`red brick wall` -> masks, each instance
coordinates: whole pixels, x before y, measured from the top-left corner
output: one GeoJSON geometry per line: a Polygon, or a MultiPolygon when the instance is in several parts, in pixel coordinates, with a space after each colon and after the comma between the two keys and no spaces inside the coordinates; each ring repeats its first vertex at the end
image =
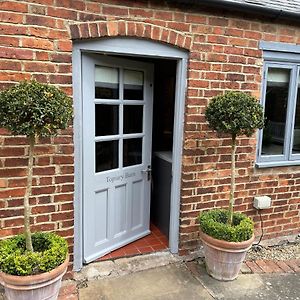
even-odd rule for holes
{"type": "MultiPolygon", "coordinates": [[[[275,24],[274,20],[261,19],[250,16],[233,15],[227,11],[217,12],[211,10],[161,6],[160,1],[119,1],[115,0],[95,1],[71,0],[29,0],[25,1],[1,1],[0,6],[0,85],[4,87],[24,79],[35,78],[40,81],[56,84],[68,93],[72,93],[71,61],[72,39],[120,35],[135,36],[161,41],[190,50],[185,120],[180,233],[180,254],[196,248],[198,241],[198,229],[196,218],[201,210],[213,207],[226,206],[229,193],[230,157],[229,139],[220,137],[208,129],[204,116],[204,110],[210,98],[226,89],[238,89],[248,91],[259,98],[261,84],[262,54],[258,47],[259,40],[295,43],[300,44],[300,25],[275,24]],[[81,24],[70,28],[71,24],[81,24]]],[[[263,212],[266,238],[299,233],[299,213],[300,167],[288,167],[261,169],[254,168],[256,142],[254,138],[239,138],[237,173],[237,210],[245,211],[258,222],[258,215],[252,207],[253,195],[271,195],[273,202],[273,207],[263,212]]],[[[71,253],[73,242],[73,159],[72,128],[57,137],[42,141],[36,148],[37,154],[32,202],[32,223],[35,229],[55,230],[69,239],[71,253]]],[[[1,236],[9,236],[22,230],[22,202],[26,176],[27,150],[26,140],[22,137],[11,137],[2,129],[0,139],[0,196],[1,236]]]]}

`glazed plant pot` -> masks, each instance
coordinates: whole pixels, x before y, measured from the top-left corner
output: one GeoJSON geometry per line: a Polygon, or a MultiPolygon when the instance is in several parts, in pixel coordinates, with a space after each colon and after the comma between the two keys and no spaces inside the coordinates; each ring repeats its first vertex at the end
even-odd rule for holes
{"type": "Polygon", "coordinates": [[[218,280],[225,281],[230,281],[236,279],[239,273],[242,264],[245,258],[247,252],[251,247],[255,237],[254,234],[251,239],[241,242],[230,242],[216,239],[206,234],[200,229],[200,239],[202,240],[205,259],[206,268],[209,275],[218,280]]]}
{"type": "Polygon", "coordinates": [[[69,256],[67,256],[65,262],[49,272],[38,274],[37,275],[21,276],[12,275],[4,273],[0,273],[0,283],[4,286],[6,298],[9,300],[56,300],[58,296],[61,285],[61,281],[64,274],[66,273],[69,261],[69,256]]]}

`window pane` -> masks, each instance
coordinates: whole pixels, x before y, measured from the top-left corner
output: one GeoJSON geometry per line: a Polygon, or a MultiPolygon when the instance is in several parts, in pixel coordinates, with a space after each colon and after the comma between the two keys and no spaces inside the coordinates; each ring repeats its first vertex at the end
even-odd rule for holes
{"type": "Polygon", "coordinates": [[[265,116],[266,120],[265,127],[263,132],[262,155],[278,155],[283,154],[286,122],[286,117],[288,100],[289,88],[290,74],[290,70],[277,68],[269,68],[268,70],[267,83],[265,105],[265,116]]]}
{"type": "Polygon", "coordinates": [[[125,105],[124,108],[124,133],[142,133],[143,129],[143,106],[129,105],[125,105]]]}
{"type": "Polygon", "coordinates": [[[124,70],[124,99],[127,100],[143,100],[143,85],[144,79],[143,72],[139,71],[128,70],[124,70]]]}
{"type": "Polygon", "coordinates": [[[118,168],[118,147],[119,141],[115,140],[113,141],[96,142],[95,147],[95,153],[96,157],[95,162],[95,168],[96,172],[99,172],[112,169],[118,168]]]}
{"type": "Polygon", "coordinates": [[[118,99],[119,97],[119,72],[117,68],[106,67],[102,66],[96,66],[95,69],[95,98],[100,99],[118,99]]]}
{"type": "Polygon", "coordinates": [[[295,119],[294,132],[293,149],[293,153],[295,154],[300,153],[300,71],[299,73],[299,77],[297,93],[296,108],[295,119]]]}
{"type": "Polygon", "coordinates": [[[119,132],[119,106],[117,105],[108,105],[96,104],[95,107],[95,135],[98,136],[111,135],[118,134],[119,132]]]}
{"type": "Polygon", "coordinates": [[[136,138],[134,139],[125,139],[123,142],[123,167],[139,164],[143,163],[142,162],[142,138],[136,138]]]}

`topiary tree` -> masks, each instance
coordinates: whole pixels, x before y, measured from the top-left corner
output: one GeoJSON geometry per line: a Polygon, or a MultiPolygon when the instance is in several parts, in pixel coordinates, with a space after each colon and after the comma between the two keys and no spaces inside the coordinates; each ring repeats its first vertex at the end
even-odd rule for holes
{"type": "Polygon", "coordinates": [[[255,97],[245,93],[236,91],[227,91],[224,95],[220,95],[213,98],[210,102],[206,110],[205,115],[210,127],[220,133],[230,134],[231,138],[231,184],[229,204],[229,215],[228,222],[232,225],[233,215],[234,198],[235,186],[235,167],[236,161],[235,157],[236,151],[236,136],[245,135],[249,137],[256,131],[254,130],[263,128],[264,122],[263,109],[255,97]]]}
{"type": "Polygon", "coordinates": [[[30,226],[30,210],[29,199],[31,195],[32,187],[34,150],[34,146],[38,137],[49,137],[56,134],[58,130],[66,128],[72,116],[72,103],[71,98],[67,96],[64,92],[55,87],[48,84],[43,84],[33,80],[31,81],[24,81],[10,88],[5,90],[0,93],[0,127],[6,128],[14,135],[24,135],[28,137],[29,142],[28,165],[28,169],[26,190],[24,198],[24,231],[26,242],[26,250],[33,251],[30,226]]]}

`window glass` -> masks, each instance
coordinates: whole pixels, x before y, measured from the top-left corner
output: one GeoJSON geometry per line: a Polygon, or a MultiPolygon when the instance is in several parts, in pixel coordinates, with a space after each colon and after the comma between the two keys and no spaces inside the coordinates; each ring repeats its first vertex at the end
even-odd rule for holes
{"type": "Polygon", "coordinates": [[[114,141],[110,141],[96,142],[95,147],[95,156],[96,154],[95,162],[95,168],[96,172],[99,172],[112,169],[118,168],[118,147],[119,141],[117,140],[112,140],[114,141]]]}
{"type": "Polygon", "coordinates": [[[133,139],[124,139],[123,144],[123,167],[139,164],[143,163],[142,162],[142,138],[135,138],[133,139]]]}
{"type": "Polygon", "coordinates": [[[106,67],[102,66],[96,66],[95,69],[95,98],[98,99],[119,99],[119,72],[117,68],[106,67]]]}
{"type": "Polygon", "coordinates": [[[127,100],[143,100],[143,88],[144,76],[143,72],[139,71],[129,70],[124,69],[124,99],[127,100]]]}
{"type": "Polygon", "coordinates": [[[295,118],[294,129],[293,148],[292,150],[293,154],[299,154],[300,152],[300,70],[299,72],[297,88],[297,96],[296,103],[295,118]]]}
{"type": "Polygon", "coordinates": [[[143,129],[143,106],[139,105],[140,106],[134,105],[124,105],[124,132],[125,134],[132,133],[142,133],[143,129]]]}
{"type": "Polygon", "coordinates": [[[110,105],[96,104],[95,107],[95,135],[97,136],[114,135],[119,133],[119,106],[117,105],[110,105]]]}
{"type": "Polygon", "coordinates": [[[289,91],[290,75],[291,71],[289,69],[275,68],[269,68],[267,76],[267,83],[265,101],[265,128],[263,129],[262,150],[262,155],[278,155],[283,154],[284,150],[284,146],[287,110],[289,91]]]}

